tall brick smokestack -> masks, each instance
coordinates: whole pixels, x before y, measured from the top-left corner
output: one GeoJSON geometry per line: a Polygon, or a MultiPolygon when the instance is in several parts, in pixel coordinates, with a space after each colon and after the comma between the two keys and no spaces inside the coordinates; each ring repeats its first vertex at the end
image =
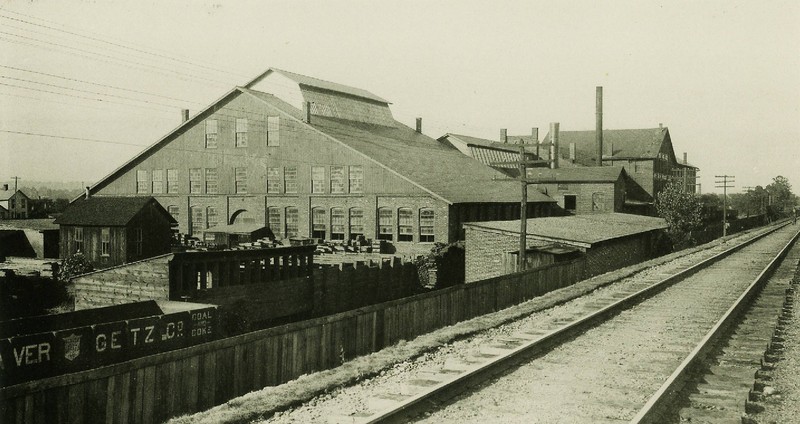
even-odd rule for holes
{"type": "Polygon", "coordinates": [[[602,167],[603,143],[603,90],[602,86],[596,86],[596,137],[597,165],[602,167]]]}
{"type": "Polygon", "coordinates": [[[550,125],[550,168],[554,169],[558,169],[559,147],[559,130],[560,124],[557,122],[551,122],[550,125]]]}

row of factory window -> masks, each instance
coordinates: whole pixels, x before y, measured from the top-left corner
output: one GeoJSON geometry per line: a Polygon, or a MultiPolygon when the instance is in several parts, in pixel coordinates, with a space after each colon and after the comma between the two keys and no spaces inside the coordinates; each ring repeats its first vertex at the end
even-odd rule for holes
{"type": "MultiPolygon", "coordinates": [[[[364,208],[326,208],[316,207],[311,210],[311,227],[310,236],[314,238],[336,240],[355,239],[365,236],[364,208]]],[[[414,212],[412,208],[403,207],[396,209],[396,221],[393,208],[378,208],[376,238],[380,240],[407,242],[414,242],[414,212]]],[[[267,224],[277,237],[298,237],[299,211],[297,207],[269,207],[267,211],[267,224]]],[[[217,207],[191,206],[190,211],[192,233],[215,227],[220,223],[217,207]]],[[[435,214],[433,209],[421,208],[418,214],[418,242],[435,242],[435,214]]],[[[172,205],[167,208],[169,213],[177,220],[179,216],[179,207],[172,205]]]]}
{"type": "MultiPolygon", "coordinates": [[[[311,166],[311,193],[320,194],[328,193],[333,194],[364,193],[364,171],[362,166],[311,166]],[[329,172],[330,178],[326,180],[326,172],[329,172]]],[[[165,170],[137,170],[136,177],[136,193],[141,194],[179,193],[179,175],[177,169],[167,169],[165,178],[165,170]]],[[[298,193],[298,167],[266,167],[266,193],[272,194],[287,193],[298,193]]],[[[217,168],[189,168],[189,194],[217,194],[219,190],[219,174],[217,168]]],[[[247,168],[237,167],[234,171],[234,193],[241,194],[248,194],[248,177],[247,168]]]]}
{"type": "MultiPolygon", "coordinates": [[[[109,227],[102,227],[100,235],[100,256],[110,256],[111,250],[111,232],[109,227]]],[[[79,252],[86,253],[84,241],[84,227],[75,227],[73,233],[73,246],[75,252],[79,252]]],[[[133,228],[133,247],[135,255],[142,255],[143,251],[143,233],[142,228],[133,228]]]]}
{"type": "MultiPolygon", "coordinates": [[[[218,148],[219,134],[219,121],[215,119],[209,119],[205,121],[205,148],[210,149],[214,149],[218,148]]],[[[248,118],[238,118],[235,120],[234,135],[234,147],[248,147],[248,118]]],[[[271,147],[280,145],[279,129],[280,125],[279,117],[275,116],[267,117],[267,135],[266,146],[271,147]]]]}

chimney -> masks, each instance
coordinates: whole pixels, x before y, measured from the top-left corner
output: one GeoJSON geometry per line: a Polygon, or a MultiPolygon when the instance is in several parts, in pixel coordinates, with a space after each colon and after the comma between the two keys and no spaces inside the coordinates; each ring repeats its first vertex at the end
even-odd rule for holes
{"type": "Polygon", "coordinates": [[[687,156],[687,152],[683,152],[683,164],[688,164],[687,156]]]}
{"type": "Polygon", "coordinates": [[[663,123],[659,123],[659,129],[663,130],[663,123]]]}
{"type": "Polygon", "coordinates": [[[597,166],[602,166],[603,140],[603,112],[602,108],[603,96],[603,90],[602,86],[596,86],[596,130],[597,166]]]}
{"type": "Polygon", "coordinates": [[[303,109],[304,121],[309,124],[311,123],[311,102],[307,101],[303,103],[303,109]]]}
{"type": "Polygon", "coordinates": [[[608,145],[608,157],[612,157],[614,153],[613,144],[612,140],[607,143],[608,145]]]}
{"type": "Polygon", "coordinates": [[[500,142],[505,143],[507,143],[508,142],[507,137],[507,129],[504,128],[500,130],[500,142]]]}
{"type": "Polygon", "coordinates": [[[558,122],[551,122],[550,125],[550,158],[551,162],[550,165],[551,169],[558,169],[558,160],[559,154],[558,150],[559,124],[558,122]]]}
{"type": "Polygon", "coordinates": [[[189,109],[181,109],[182,124],[189,120],[189,109]]]}
{"type": "Polygon", "coordinates": [[[538,145],[539,141],[538,140],[538,127],[533,127],[531,130],[531,134],[532,144],[534,144],[538,145]]]}
{"type": "Polygon", "coordinates": [[[418,133],[422,133],[422,119],[423,118],[419,117],[417,118],[416,119],[416,132],[418,133]]]}
{"type": "Polygon", "coordinates": [[[89,199],[90,197],[90,188],[91,187],[87,186],[85,188],[85,199],[89,199]]]}
{"type": "Polygon", "coordinates": [[[569,145],[569,159],[570,159],[572,163],[574,163],[576,159],[576,147],[574,142],[571,142],[569,145]]]}

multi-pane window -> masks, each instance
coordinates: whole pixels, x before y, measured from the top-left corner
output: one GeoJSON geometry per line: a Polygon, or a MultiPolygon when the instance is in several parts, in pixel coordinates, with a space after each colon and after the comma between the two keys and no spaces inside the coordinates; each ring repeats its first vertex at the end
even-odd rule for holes
{"type": "Polygon", "coordinates": [[[248,122],[246,118],[237,118],[235,124],[235,147],[247,147],[247,142],[248,122]]]}
{"type": "Polygon", "coordinates": [[[350,193],[363,193],[364,174],[362,166],[349,166],[349,185],[350,193]]]}
{"type": "Polygon", "coordinates": [[[419,241],[422,242],[435,242],[434,229],[435,217],[433,209],[421,209],[419,212],[419,234],[420,232],[419,241]]]}
{"type": "Polygon", "coordinates": [[[159,194],[163,193],[163,170],[152,170],[152,193],[159,194]]]}
{"type": "Polygon", "coordinates": [[[358,239],[359,237],[364,235],[364,214],[363,209],[359,208],[351,208],[349,212],[349,221],[350,239],[358,239]]]}
{"type": "Polygon", "coordinates": [[[331,240],[344,240],[345,230],[345,212],[343,208],[331,208],[331,240]]]}
{"type": "Polygon", "coordinates": [[[218,175],[217,168],[206,168],[205,171],[206,183],[205,181],[206,187],[206,194],[216,194],[218,191],[218,175]]]}
{"type": "Polygon", "coordinates": [[[205,148],[217,148],[218,128],[218,120],[206,120],[205,148]]]}
{"type": "Polygon", "coordinates": [[[143,231],[141,227],[136,227],[138,228],[134,228],[134,234],[133,238],[134,242],[134,249],[135,255],[140,256],[143,254],[143,231]]]}
{"type": "Polygon", "coordinates": [[[101,256],[108,256],[110,249],[110,228],[101,228],[101,256]]]}
{"type": "Polygon", "coordinates": [[[280,209],[276,207],[268,207],[268,224],[275,237],[280,235],[281,222],[280,209]]]}
{"type": "Polygon", "coordinates": [[[175,205],[171,205],[167,207],[168,214],[169,213],[174,219],[178,220],[180,213],[179,207],[175,205]]]}
{"type": "Polygon", "coordinates": [[[344,166],[331,166],[330,171],[330,193],[335,194],[340,194],[345,193],[345,171],[344,166]]]}
{"type": "Polygon", "coordinates": [[[206,212],[206,228],[212,228],[218,225],[218,216],[217,211],[215,207],[207,207],[206,212]]]}
{"type": "Polygon", "coordinates": [[[202,168],[190,168],[189,171],[189,190],[191,194],[202,194],[202,168]]]}
{"type": "Polygon", "coordinates": [[[413,241],[413,211],[409,208],[400,208],[398,211],[398,241],[413,241]]]}
{"type": "Polygon", "coordinates": [[[326,236],[326,213],[325,209],[321,208],[313,208],[312,211],[312,238],[324,239],[326,236]]]}
{"type": "Polygon", "coordinates": [[[313,166],[311,171],[312,179],[312,193],[325,193],[325,167],[317,166],[313,166]]]}
{"type": "Polygon", "coordinates": [[[285,233],[287,238],[297,237],[298,233],[299,215],[298,208],[294,207],[287,207],[285,211],[285,233]]]}
{"type": "Polygon", "coordinates": [[[267,167],[267,193],[280,193],[281,182],[280,179],[280,168],[276,167],[267,167]]]}
{"type": "Polygon", "coordinates": [[[246,168],[240,167],[235,169],[235,193],[243,194],[247,193],[247,175],[246,168]]]}
{"type": "Polygon", "coordinates": [[[75,227],[74,232],[74,243],[75,251],[78,252],[83,252],[83,228],[81,227],[75,227]]]}
{"type": "Polygon", "coordinates": [[[137,170],[136,176],[137,180],[137,184],[136,185],[138,194],[148,193],[148,172],[145,170],[137,170]]]}
{"type": "Polygon", "coordinates": [[[192,234],[196,235],[198,233],[203,229],[204,225],[203,211],[202,207],[198,206],[192,206],[190,209],[191,218],[192,226],[191,230],[192,234]]]}
{"type": "Polygon", "coordinates": [[[391,208],[380,208],[378,211],[378,234],[377,238],[381,240],[393,240],[393,216],[391,208]]]}
{"type": "Polygon", "coordinates": [[[178,193],[178,169],[167,169],[167,193],[178,193]]]}
{"type": "Polygon", "coordinates": [[[286,167],[284,170],[284,175],[285,193],[297,193],[298,186],[297,183],[297,167],[286,167]]]}
{"type": "Polygon", "coordinates": [[[280,146],[279,133],[279,129],[280,125],[279,117],[268,117],[267,128],[267,146],[280,146]]]}

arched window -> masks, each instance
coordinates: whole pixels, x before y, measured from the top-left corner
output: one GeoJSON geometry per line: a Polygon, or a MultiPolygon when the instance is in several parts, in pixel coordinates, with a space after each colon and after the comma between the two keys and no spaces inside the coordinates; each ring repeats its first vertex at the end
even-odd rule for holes
{"type": "Polygon", "coordinates": [[[298,236],[298,229],[299,217],[298,208],[294,207],[287,207],[285,210],[285,233],[287,238],[292,238],[298,236]]]}
{"type": "Polygon", "coordinates": [[[275,237],[279,237],[281,234],[281,222],[280,209],[277,207],[268,207],[268,224],[270,229],[275,237]]]}
{"type": "Polygon", "coordinates": [[[434,229],[435,219],[434,210],[425,208],[426,209],[420,209],[419,214],[419,242],[434,242],[434,229]]]}
{"type": "Polygon", "coordinates": [[[364,235],[364,213],[363,209],[359,208],[351,208],[349,212],[349,238],[352,240],[358,239],[359,237],[364,235]]]}
{"type": "Polygon", "coordinates": [[[243,223],[255,223],[255,218],[247,210],[241,209],[233,213],[229,222],[230,224],[243,223]]]}
{"type": "Polygon", "coordinates": [[[192,206],[190,209],[191,224],[192,224],[190,233],[195,236],[199,234],[204,228],[205,223],[203,213],[203,208],[200,206],[192,206]]]}
{"type": "Polygon", "coordinates": [[[409,208],[398,208],[398,241],[413,241],[413,211],[409,208]]]}
{"type": "Polygon", "coordinates": [[[377,238],[380,240],[393,240],[393,232],[394,226],[392,209],[388,208],[379,208],[378,213],[378,231],[377,238]]]}
{"type": "Polygon", "coordinates": [[[210,206],[206,208],[206,228],[212,228],[218,225],[218,218],[217,211],[215,207],[210,206]]]}
{"type": "Polygon", "coordinates": [[[325,239],[326,237],[327,221],[326,210],[322,208],[312,208],[312,238],[325,239]]]}
{"type": "Polygon", "coordinates": [[[344,209],[340,208],[331,208],[331,240],[344,240],[345,230],[345,214],[344,209]]]}

